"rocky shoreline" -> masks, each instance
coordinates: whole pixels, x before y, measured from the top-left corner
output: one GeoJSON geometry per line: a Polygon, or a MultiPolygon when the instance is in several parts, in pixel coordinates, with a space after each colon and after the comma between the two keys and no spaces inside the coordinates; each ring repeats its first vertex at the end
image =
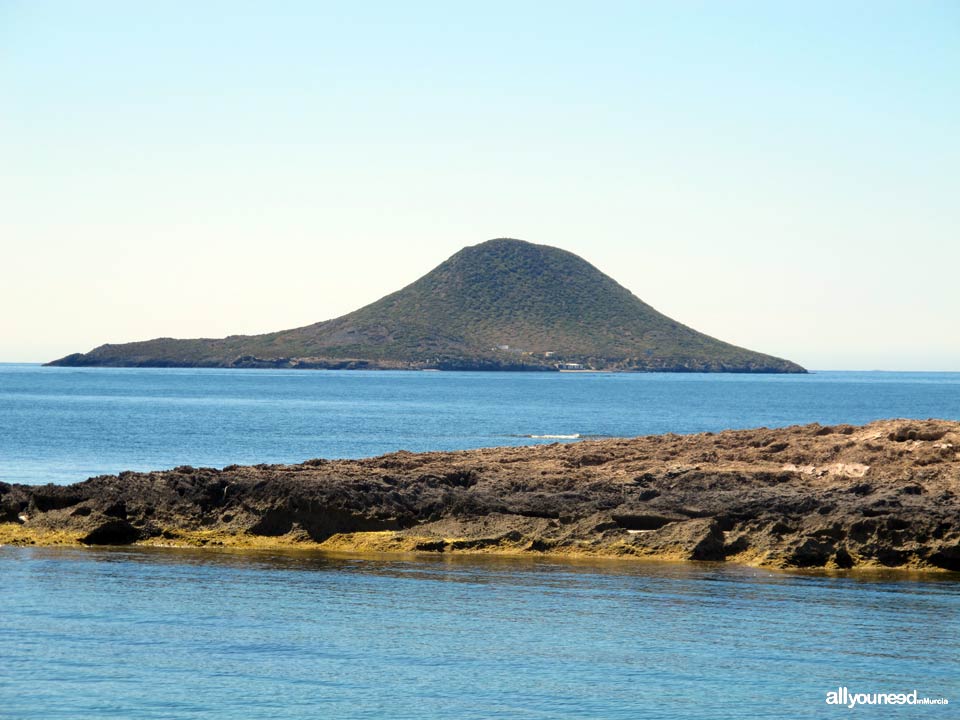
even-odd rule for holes
{"type": "MultiPolygon", "coordinates": [[[[182,368],[318,370],[377,370],[483,372],[566,372],[564,366],[570,363],[525,357],[515,357],[507,359],[478,355],[467,357],[436,357],[431,359],[411,361],[376,359],[309,357],[260,357],[249,355],[213,360],[184,360],[114,353],[110,348],[124,346],[103,346],[88,354],[75,353],[44,364],[53,367],[182,368]]],[[[665,361],[636,358],[629,361],[589,356],[574,356],[563,359],[583,367],[583,371],[617,373],[651,373],[656,372],[689,373],[788,374],[807,374],[806,370],[798,366],[779,367],[755,363],[727,363],[720,361],[709,362],[699,360],[665,361]]]]}
{"type": "Polygon", "coordinates": [[[443,453],[396,453],[365,460],[312,460],[296,465],[231,466],[221,469],[181,467],[165,471],[102,476],[69,486],[0,485],[0,544],[151,545],[311,548],[348,551],[529,554],[733,562],[780,568],[857,568],[882,567],[960,571],[960,423],[948,421],[883,420],[863,426],[804,426],[634,438],[443,453]]]}

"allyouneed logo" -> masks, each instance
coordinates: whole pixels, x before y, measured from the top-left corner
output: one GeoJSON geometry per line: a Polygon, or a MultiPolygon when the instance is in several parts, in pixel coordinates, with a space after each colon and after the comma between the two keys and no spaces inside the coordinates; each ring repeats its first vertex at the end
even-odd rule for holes
{"type": "Polygon", "coordinates": [[[946,705],[950,702],[945,698],[918,697],[917,689],[907,693],[853,693],[846,687],[840,687],[835,691],[826,692],[826,704],[835,705],[840,705],[852,708],[858,705],[946,705]]]}

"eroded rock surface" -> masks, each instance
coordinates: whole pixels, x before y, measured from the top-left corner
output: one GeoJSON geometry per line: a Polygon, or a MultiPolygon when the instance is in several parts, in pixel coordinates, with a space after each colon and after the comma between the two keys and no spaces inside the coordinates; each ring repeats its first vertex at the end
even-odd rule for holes
{"type": "Polygon", "coordinates": [[[889,420],[862,426],[806,426],[581,442],[573,444],[417,454],[401,452],[365,460],[313,460],[297,465],[232,466],[222,469],[180,467],[169,471],[101,476],[70,486],[24,486],[0,484],[0,538],[7,542],[254,544],[259,541],[321,545],[326,548],[441,552],[539,552],[697,560],[726,560],[779,567],[924,567],[960,571],[960,422],[889,420]]]}

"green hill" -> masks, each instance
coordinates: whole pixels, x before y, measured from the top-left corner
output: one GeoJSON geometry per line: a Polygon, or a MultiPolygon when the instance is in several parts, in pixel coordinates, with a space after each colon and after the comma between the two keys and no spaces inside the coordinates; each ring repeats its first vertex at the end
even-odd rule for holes
{"type": "Polygon", "coordinates": [[[561,249],[510,239],[498,239],[465,248],[411,285],[342,317],[299,328],[262,335],[182,340],[164,338],[140,342],[101,346],[88,353],[70,355],[50,365],[157,366],[460,369],[556,369],[564,365],[582,365],[584,369],[745,372],[805,372],[800,366],[788,361],[740,348],[704,335],[661,314],[581,258],[561,249]]]}

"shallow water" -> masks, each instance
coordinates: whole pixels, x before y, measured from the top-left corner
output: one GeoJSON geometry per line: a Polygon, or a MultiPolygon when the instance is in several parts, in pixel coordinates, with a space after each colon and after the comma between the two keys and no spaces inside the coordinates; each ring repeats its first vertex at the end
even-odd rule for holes
{"type": "MultiPolygon", "coordinates": [[[[960,699],[960,582],[956,576],[784,574],[729,566],[463,558],[352,558],[306,553],[245,553],[143,549],[0,549],[0,718],[709,718],[875,716],[914,712],[949,718],[960,699]],[[842,685],[861,692],[911,692],[955,700],[948,707],[844,709],[825,705],[826,693],[842,685]]],[[[807,376],[639,375],[257,371],[44,368],[33,365],[0,365],[0,480],[64,483],[118,470],[366,456],[398,449],[429,450],[576,440],[572,436],[622,436],[812,422],[859,423],[886,416],[960,418],[960,373],[820,373],[807,376]]]]}
{"type": "Polygon", "coordinates": [[[0,364],[0,481],[29,483],[72,482],[102,473],[166,468],[184,464],[221,467],[231,463],[296,462],[315,457],[363,457],[396,450],[443,450],[575,440],[572,436],[628,436],[666,432],[691,432],[800,423],[861,423],[884,417],[936,417],[960,419],[960,373],[868,373],[834,372],[796,375],[482,373],[66,368],[0,364]]]}
{"type": "Polygon", "coordinates": [[[489,718],[744,718],[824,717],[851,712],[868,716],[899,711],[950,717],[952,707],[844,709],[825,705],[826,692],[840,685],[872,692],[910,692],[960,700],[960,582],[935,577],[919,582],[902,575],[837,577],[788,574],[728,566],[630,563],[559,563],[529,560],[464,558],[356,559],[318,555],[195,551],[0,548],[4,609],[0,616],[0,714],[5,718],[489,718]]]}

